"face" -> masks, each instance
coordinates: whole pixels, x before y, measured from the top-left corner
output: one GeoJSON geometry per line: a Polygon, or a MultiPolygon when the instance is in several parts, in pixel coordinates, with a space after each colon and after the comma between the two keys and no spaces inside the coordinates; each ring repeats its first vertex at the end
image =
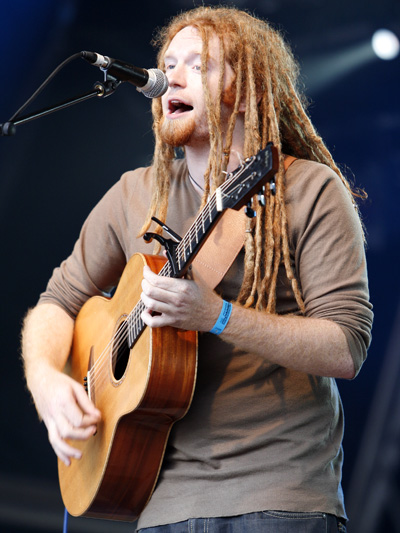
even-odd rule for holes
{"type": "MultiPolygon", "coordinates": [[[[169,45],[164,58],[166,74],[169,82],[169,88],[162,98],[163,118],[161,130],[161,136],[163,141],[173,146],[198,146],[209,142],[206,104],[204,98],[201,73],[201,54],[203,43],[198,31],[193,27],[189,26],[178,32],[169,45]]],[[[216,97],[217,93],[220,67],[219,52],[219,38],[215,36],[209,41],[209,59],[207,67],[207,76],[208,84],[212,98],[216,97]]],[[[230,66],[226,62],[224,86],[228,93],[234,75],[230,66]]],[[[228,115],[232,105],[223,103],[221,112],[224,119],[228,115]]]]}

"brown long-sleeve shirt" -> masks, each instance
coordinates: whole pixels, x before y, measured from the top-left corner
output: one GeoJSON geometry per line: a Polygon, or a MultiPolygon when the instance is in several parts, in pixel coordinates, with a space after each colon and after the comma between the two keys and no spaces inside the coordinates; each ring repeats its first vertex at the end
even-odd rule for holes
{"type": "MultiPolygon", "coordinates": [[[[314,376],[269,364],[268,360],[251,353],[251,345],[246,352],[237,350],[214,335],[205,333],[199,335],[199,362],[196,388],[190,411],[173,428],[157,487],[139,522],[141,528],[194,517],[226,516],[270,509],[293,511],[321,511],[344,517],[345,513],[340,483],[342,459],[343,413],[335,379],[314,376]]],[[[303,293],[307,316],[329,319],[338,323],[345,333],[357,372],[366,356],[372,322],[372,313],[368,298],[368,282],[360,224],[349,196],[336,174],[323,165],[297,159],[286,173],[286,191],[291,259],[303,293]]],[[[89,215],[71,256],[56,269],[40,302],[52,302],[62,306],[73,317],[86,299],[116,286],[127,261],[134,252],[151,253],[151,247],[137,236],[147,212],[151,196],[151,169],[140,169],[124,174],[89,215]]],[[[200,199],[187,177],[185,161],[176,161],[173,167],[167,224],[182,236],[188,230],[199,209],[200,199]]],[[[218,288],[226,299],[236,299],[243,275],[243,256],[241,252],[218,288]]],[[[277,287],[277,312],[282,314],[299,312],[282,266],[277,287]]]]}

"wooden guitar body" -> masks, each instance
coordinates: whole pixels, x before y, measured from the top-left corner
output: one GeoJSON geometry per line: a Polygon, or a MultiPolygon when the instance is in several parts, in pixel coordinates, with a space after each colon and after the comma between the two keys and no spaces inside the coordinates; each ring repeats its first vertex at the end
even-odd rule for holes
{"type": "Polygon", "coordinates": [[[89,396],[102,413],[102,419],[94,436],[83,442],[73,441],[73,446],[82,450],[82,459],[73,461],[68,468],[62,461],[58,462],[60,486],[64,504],[72,516],[86,516],[131,521],[137,518],[150,498],[158,477],[168,437],[174,422],[183,417],[189,408],[194,390],[197,366],[197,332],[179,330],[174,328],[144,328],[130,350],[126,337],[127,317],[140,298],[143,265],[147,263],[156,274],[166,261],[163,257],[135,254],[127,264],[113,298],[93,297],[82,307],[76,321],[71,358],[70,375],[82,385],[86,376],[89,396]]]}

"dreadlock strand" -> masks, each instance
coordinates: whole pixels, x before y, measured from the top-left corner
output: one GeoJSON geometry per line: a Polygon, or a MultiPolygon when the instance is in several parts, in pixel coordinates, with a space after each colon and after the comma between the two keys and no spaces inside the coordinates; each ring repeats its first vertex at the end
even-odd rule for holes
{"type": "Polygon", "coordinates": [[[265,225],[265,248],[264,253],[265,271],[265,275],[261,283],[261,291],[264,293],[268,292],[270,283],[274,254],[274,242],[273,221],[273,217],[275,201],[275,197],[269,192],[266,198],[266,205],[265,212],[266,210],[265,225]]]}
{"type": "Polygon", "coordinates": [[[296,92],[292,84],[290,84],[289,89],[297,106],[294,116],[299,133],[299,136],[303,142],[303,146],[308,152],[307,154],[309,158],[324,164],[331,168],[340,178],[348,193],[358,214],[359,214],[359,209],[355,199],[357,197],[366,198],[366,193],[353,190],[348,181],[344,176],[336,164],[331,154],[322,139],[317,133],[296,92]]]}
{"type": "Polygon", "coordinates": [[[282,247],[282,255],[285,268],[286,275],[291,284],[292,290],[296,300],[296,302],[300,310],[304,315],[305,309],[303,297],[302,297],[297,279],[294,272],[290,258],[290,252],[288,232],[288,225],[286,209],[281,210],[281,225],[282,247]]]}
{"type": "MultiPolygon", "coordinates": [[[[266,311],[269,313],[275,313],[276,307],[276,286],[280,262],[281,262],[281,234],[279,224],[276,222],[279,217],[279,213],[280,201],[275,201],[273,230],[274,234],[274,254],[273,263],[271,271],[271,276],[270,287],[267,296],[267,304],[266,311]]],[[[278,191],[277,194],[278,197],[278,191]]]]}
{"type": "Polygon", "coordinates": [[[267,117],[268,103],[268,97],[267,93],[264,92],[264,93],[260,102],[260,113],[262,122],[261,127],[261,137],[262,145],[265,146],[268,142],[270,140],[270,136],[268,134],[269,122],[267,117]]]}
{"type": "Polygon", "coordinates": [[[252,294],[252,290],[254,278],[254,242],[252,224],[252,220],[248,218],[245,236],[245,250],[244,273],[242,285],[237,300],[242,305],[247,308],[253,306],[254,300],[254,294],[252,294]]]}
{"type": "Polygon", "coordinates": [[[252,50],[247,50],[247,68],[248,82],[246,88],[246,102],[245,125],[245,136],[243,152],[245,157],[250,157],[259,151],[261,147],[261,141],[259,127],[259,121],[257,101],[257,94],[254,75],[254,59],[252,50]]]}
{"type": "Polygon", "coordinates": [[[262,245],[264,237],[262,227],[263,229],[264,223],[265,211],[258,204],[256,214],[255,235],[254,242],[255,240],[254,274],[253,285],[251,294],[253,298],[259,290],[260,284],[262,278],[263,254],[263,250],[262,245]]]}
{"type": "Polygon", "coordinates": [[[236,76],[235,85],[235,98],[234,107],[230,118],[226,135],[224,150],[224,164],[223,171],[226,171],[229,159],[230,152],[232,144],[233,136],[234,129],[239,111],[241,100],[241,91],[243,76],[243,53],[242,49],[240,49],[238,61],[238,68],[236,76]]]}
{"type": "MultiPolygon", "coordinates": [[[[211,191],[223,181],[222,171],[226,170],[233,141],[240,104],[245,103],[243,156],[247,158],[255,154],[271,140],[274,144],[280,157],[280,166],[276,178],[276,196],[267,191],[265,207],[257,206],[257,221],[248,220],[245,239],[244,276],[237,301],[242,305],[266,310],[271,313],[276,311],[276,288],[281,263],[291,285],[298,308],[303,310],[300,286],[291,262],[288,221],[285,202],[285,183],[282,153],[328,165],[340,178],[352,197],[357,195],[340,171],[327,148],[313,126],[307,112],[307,103],[299,85],[299,66],[281,34],[266,22],[236,8],[224,7],[199,7],[176,16],[169,25],[159,33],[158,43],[159,47],[158,64],[162,68],[165,53],[175,35],[184,28],[191,26],[198,30],[203,42],[202,59],[202,80],[210,143],[210,151],[205,174],[205,189],[202,201],[203,207],[211,191]],[[211,96],[207,81],[207,67],[209,40],[215,34],[219,39],[221,63],[217,93],[211,96]],[[221,123],[221,104],[224,100],[223,85],[225,59],[234,73],[234,100],[229,103],[232,109],[225,132],[221,123]]],[[[160,140],[161,122],[163,118],[162,107],[153,101],[153,109],[156,143],[154,161],[155,189],[144,227],[150,223],[152,213],[158,212],[166,216],[168,204],[169,180],[173,150],[169,150],[160,140]]]]}
{"type": "MultiPolygon", "coordinates": [[[[154,182],[151,202],[146,219],[138,235],[141,236],[149,229],[152,216],[156,216],[165,222],[168,205],[168,196],[170,184],[169,177],[171,170],[171,164],[173,148],[158,141],[156,143],[156,152],[158,156],[154,158],[152,171],[154,178],[154,182]],[[162,146],[157,146],[157,144],[162,144],[162,146]],[[167,179],[162,178],[167,175],[167,179]]],[[[154,231],[159,232],[161,228],[157,227],[154,231]]]]}

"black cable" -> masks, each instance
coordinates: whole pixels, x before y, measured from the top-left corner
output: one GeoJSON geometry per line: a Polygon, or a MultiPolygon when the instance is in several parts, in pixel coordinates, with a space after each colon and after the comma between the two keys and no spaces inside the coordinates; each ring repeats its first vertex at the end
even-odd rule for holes
{"type": "Polygon", "coordinates": [[[80,52],[71,56],[62,62],[45,80],[33,94],[16,112],[8,121],[10,123],[14,122],[15,120],[28,106],[43,90],[50,81],[57,75],[59,71],[63,68],[69,63],[74,60],[82,57],[81,52],[80,52]]]}

